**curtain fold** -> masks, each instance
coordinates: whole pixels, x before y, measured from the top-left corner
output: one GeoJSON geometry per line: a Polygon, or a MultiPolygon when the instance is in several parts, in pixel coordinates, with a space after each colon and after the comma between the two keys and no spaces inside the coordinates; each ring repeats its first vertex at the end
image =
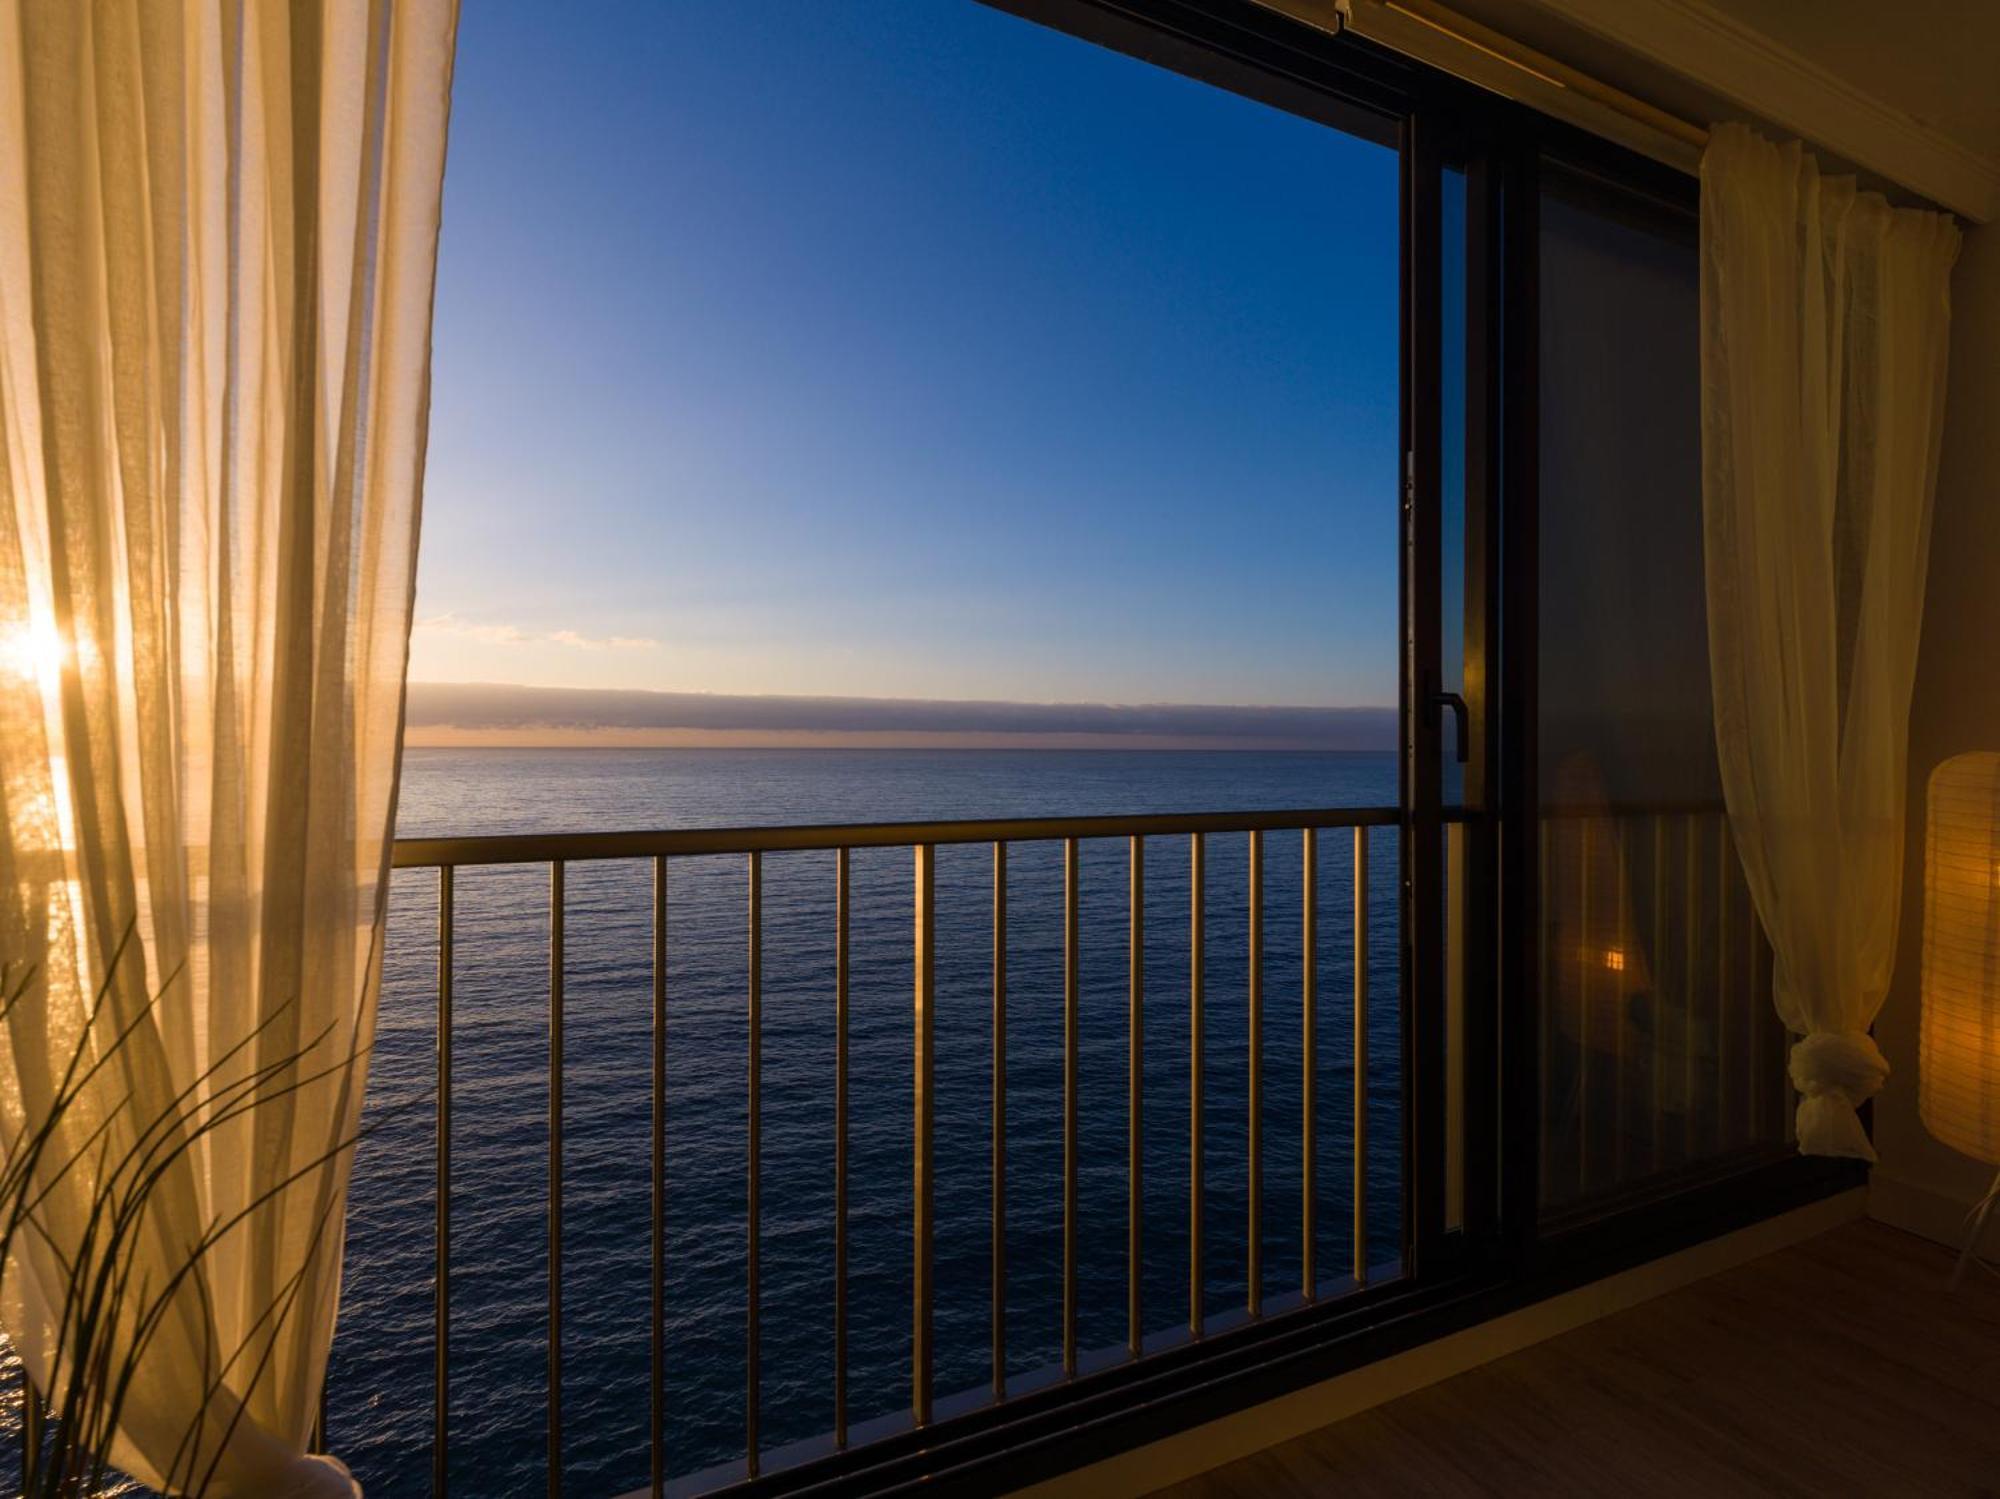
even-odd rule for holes
{"type": "Polygon", "coordinates": [[[0,0],[0,682],[0,962],[22,994],[0,1029],[0,1141],[12,1160],[45,1127],[30,1231],[16,1234],[5,1270],[0,1320],[38,1385],[61,1406],[79,1305],[73,1270],[104,1249],[102,1195],[146,1166],[143,1206],[125,1239],[128,1296],[100,1312],[113,1357],[138,1356],[109,1456],[151,1487],[235,1497],[352,1492],[338,1461],[305,1457],[335,1320],[347,1181],[375,1019],[427,416],[431,313],[457,0],[0,0]]]}
{"type": "Polygon", "coordinates": [[[1739,125],[1714,130],[1701,166],[1702,436],[1707,606],[1718,753],[1731,830],[1775,957],[1774,1004],[1797,1041],[1790,1056],[1802,1153],[1875,1159],[1856,1109],[1883,1085],[1890,1068],[1868,1032],[1888,989],[1897,933],[1902,863],[1907,737],[1944,402],[1951,271],[1961,236],[1947,215],[1893,207],[1849,178],[1825,177],[1799,144],[1776,146],[1739,125]]]}

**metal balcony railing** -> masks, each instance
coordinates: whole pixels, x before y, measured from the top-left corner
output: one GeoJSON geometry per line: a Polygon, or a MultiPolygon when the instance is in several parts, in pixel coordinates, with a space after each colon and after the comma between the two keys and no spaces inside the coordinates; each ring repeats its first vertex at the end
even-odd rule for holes
{"type": "MultiPolygon", "coordinates": [[[[668,909],[676,861],[723,856],[745,861],[748,951],[741,1010],[747,1051],[742,1460],[712,1482],[759,1475],[771,1457],[762,1398],[764,865],[767,856],[832,853],[832,1298],[831,1425],[820,1450],[866,1446],[886,1425],[849,1421],[849,931],[855,850],[910,850],[913,888],[909,1003],[912,1153],[907,1423],[920,1429],[973,1404],[1002,1404],[1039,1385],[1008,1373],[1008,851],[1020,843],[1061,849],[1060,1352],[1045,1377],[1061,1382],[1109,1361],[1135,1361],[1233,1322],[1325,1301],[1387,1277],[1370,1259],[1370,831],[1401,828],[1397,808],[1319,810],[408,839],[393,847],[397,871],[434,870],[437,894],[432,1488],[446,1492],[450,1449],[455,883],[463,868],[541,866],[547,868],[547,1474],[552,1495],[562,1483],[566,871],[573,864],[637,860],[651,864],[649,1455],[652,1494],[667,1488],[668,1277],[666,1272],[668,909]],[[991,986],[988,1204],[990,1371],[985,1388],[937,1395],[935,1321],[937,851],[946,846],[991,848],[991,986]],[[1078,1348],[1083,844],[1126,840],[1124,1334],[1121,1346],[1078,1348]],[[1186,1307],[1175,1337],[1144,1324],[1147,988],[1146,852],[1183,840],[1188,880],[1186,984],[1186,1307]],[[1218,1309],[1204,1262],[1204,1096],[1210,837],[1247,835],[1244,968],[1228,1009],[1247,1023],[1243,1087],[1242,1177],[1229,1183],[1243,1215],[1244,1298],[1218,1309]],[[1265,1050],[1271,834],[1297,834],[1298,877],[1279,886],[1281,911],[1297,889],[1298,993],[1299,1097],[1298,1202],[1299,1251],[1297,1291],[1266,1298],[1266,1117],[1265,1050]],[[1316,1227],[1319,1190],[1321,834],[1352,837],[1351,1258],[1323,1266],[1316,1227]]],[[[1707,805],[1616,807],[1545,807],[1538,828],[1540,1172],[1545,1223],[1683,1174],[1784,1154],[1791,1140],[1784,1034],[1769,1002],[1772,961],[1720,809],[1707,805]]],[[[1462,1054],[1470,950],[1446,952],[1447,1055],[1462,1054]]],[[[1466,813],[1446,811],[1448,907],[1462,905],[1466,813]]],[[[1449,1142],[1468,1132],[1462,1072],[1449,1075],[1449,1142]]],[[[1447,1142],[1447,1198],[1463,1189],[1460,1146],[1447,1142]]]]}
{"type": "Polygon", "coordinates": [[[1368,1282],[1369,829],[1399,825],[1397,809],[1379,808],[410,839],[395,843],[394,868],[436,870],[438,911],[433,1491],[444,1493],[447,1479],[451,1295],[451,1196],[454,874],[468,866],[541,865],[548,867],[547,1425],[549,1492],[558,1493],[562,1466],[562,1295],[565,868],[588,861],[650,861],[652,868],[650,1415],[651,1493],[663,1493],[668,1471],[664,1377],[668,1353],[664,1218],[667,1169],[667,919],[674,861],[697,856],[738,856],[746,860],[748,900],[747,1028],[748,1134],[743,1476],[757,1477],[763,1457],[759,1353],[763,866],[766,855],[813,851],[835,854],[833,1212],[833,1448],[848,1447],[848,1047],[850,856],[855,849],[911,849],[915,915],[912,943],[913,1194],[909,1419],[920,1427],[935,1420],[934,1263],[936,849],[949,844],[992,847],[991,1192],[991,1400],[1008,1399],[1006,1211],[1008,850],[1013,844],[1059,842],[1063,851],[1061,1376],[1078,1373],[1079,848],[1086,839],[1129,841],[1129,972],[1126,1358],[1143,1356],[1147,1333],[1141,1319],[1145,936],[1144,853],[1147,839],[1186,839],[1190,876],[1188,993],[1189,1069],[1187,1336],[1201,1337],[1208,1322],[1203,1260],[1203,1037],[1206,837],[1248,834],[1247,1314],[1262,1315],[1264,950],[1266,834],[1293,831],[1301,836],[1303,1120],[1301,1301],[1368,1282]],[[1336,829],[1353,836],[1352,1266],[1324,1285],[1315,1253],[1318,839],[1336,829]]]}

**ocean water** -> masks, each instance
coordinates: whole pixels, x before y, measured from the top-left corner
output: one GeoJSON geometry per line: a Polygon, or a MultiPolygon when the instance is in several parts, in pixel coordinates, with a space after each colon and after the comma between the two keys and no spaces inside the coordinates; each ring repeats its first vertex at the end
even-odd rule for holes
{"type": "MultiPolygon", "coordinates": [[[[791,751],[415,751],[408,754],[398,831],[421,835],[1394,804],[1397,772],[1392,754],[791,751]]],[[[457,1493],[540,1494],[545,1484],[548,874],[543,868],[461,871],[456,890],[451,1479],[457,1493]]],[[[563,1327],[566,1491],[622,1494],[647,1481],[651,874],[645,863],[571,865],[567,875],[563,1327]]],[[[746,861],[716,856],[671,864],[668,927],[667,1447],[677,1475],[741,1457],[745,1438],[746,861]]],[[[366,1136],[353,1175],[342,1314],[329,1377],[329,1439],[377,1499],[428,1493],[433,1337],[435,874],[397,876],[366,1136]]],[[[827,1432],[832,1418],[834,855],[821,851],[764,858],[761,1409],[765,1449],[827,1432]]],[[[910,1329],[912,859],[906,850],[855,853],[851,910],[849,1403],[854,1424],[908,1407],[910,1329]]],[[[940,1397],[986,1383],[989,1354],[991,849],[941,849],[936,876],[936,1388],[940,1397]]],[[[1030,1380],[1060,1356],[1062,848],[1014,845],[1008,873],[1007,1343],[1012,1374],[1030,1380]]],[[[1079,1346],[1107,1350],[1125,1338],[1127,847],[1104,839],[1082,851],[1079,1346]]],[[[1149,839],[1145,855],[1144,1310],[1149,1331],[1184,1323],[1187,1286],[1189,857],[1185,837],[1149,839]]],[[[1247,838],[1210,836],[1206,885],[1205,1272],[1211,1314],[1240,1309],[1245,1298],[1247,838]]],[[[1297,1288],[1301,1261],[1301,839],[1266,834],[1264,1279],[1267,1296],[1297,1288]]],[[[1322,1268],[1350,1265],[1352,836],[1341,830],[1320,836],[1317,1248],[1322,1268]]],[[[1370,1256],[1392,1259],[1399,1235],[1396,835],[1371,834],[1370,1256]]]]}
{"type": "MultiPolygon", "coordinates": [[[[398,827],[406,835],[1390,804],[1395,800],[1394,756],[1354,754],[738,751],[412,751],[398,827]]],[[[482,1495],[541,1492],[546,1459],[547,872],[538,868],[462,871],[456,884],[451,1401],[453,1487],[482,1495]]],[[[638,863],[570,866],[567,891],[563,1291],[565,1486],[576,1494],[623,1493],[647,1480],[651,868],[638,863]]],[[[676,1474],[741,1457],[744,1440],[747,898],[743,858],[675,860],[669,887],[667,1443],[676,1474]]],[[[378,1497],[427,1493],[432,1344],[435,875],[397,876],[367,1136],[353,1178],[342,1318],[329,1381],[329,1441],[378,1497]]],[[[761,1416],[766,1449],[827,1431],[832,1411],[833,854],[800,852],[764,859],[761,1416]]],[[[855,853],[851,913],[849,1402],[856,1424],[906,1408],[909,1373],[912,872],[907,850],[855,853]]],[[[937,869],[936,1333],[939,1395],[984,1384],[989,1356],[991,850],[941,849],[937,869]]],[[[1059,1358],[1061,1203],[1061,848],[1017,844],[1008,863],[1008,1340],[1010,1370],[1029,1379],[1059,1358]]],[[[1125,1318],[1127,847],[1106,840],[1083,845],[1081,896],[1080,1347],[1121,1343],[1125,1318]]],[[[1144,1097],[1144,1307],[1149,1330],[1175,1327],[1186,1316],[1188,842],[1148,842],[1144,1097]]],[[[1205,1270],[1215,1315],[1245,1298],[1247,838],[1211,836],[1206,887],[1205,1270]]],[[[1300,838],[1266,839],[1265,1292],[1295,1287],[1300,1271],[1300,838]]],[[[1351,836],[1321,835],[1318,1250],[1322,1266],[1350,1264],[1351,836]]],[[[1371,843],[1371,1254],[1393,1256],[1398,1230],[1395,842],[1385,829],[1371,843]]]]}

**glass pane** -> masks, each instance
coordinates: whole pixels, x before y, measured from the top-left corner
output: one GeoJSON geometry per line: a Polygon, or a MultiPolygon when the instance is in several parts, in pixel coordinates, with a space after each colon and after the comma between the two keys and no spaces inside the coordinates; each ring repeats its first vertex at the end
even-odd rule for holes
{"type": "MultiPolygon", "coordinates": [[[[1478,263],[1468,244],[1468,181],[1464,168],[1447,164],[1440,176],[1439,545],[1439,690],[1466,698],[1466,667],[1469,638],[1467,614],[1467,516],[1468,266],[1478,263]]],[[[1465,1201],[1466,1004],[1469,954],[1466,942],[1466,840],[1463,826],[1449,825],[1442,864],[1444,927],[1444,992],[1446,1023],[1446,1140],[1445,1222],[1448,1229],[1463,1226],[1465,1201]]],[[[1428,710],[1444,714],[1440,759],[1440,799],[1447,808],[1468,800],[1466,768],[1456,757],[1456,729],[1446,708],[1428,710]]]]}
{"type": "Polygon", "coordinates": [[[1769,1000],[1769,958],[1721,811],[1706,640],[1700,498],[1697,242],[1695,217],[1547,166],[1541,208],[1540,570],[1539,737],[1544,1207],[1579,1207],[1683,1173],[1776,1152],[1785,1144],[1784,1037],[1769,1000]]]}
{"type": "MultiPolygon", "coordinates": [[[[1465,695],[1468,639],[1467,600],[1467,517],[1468,263],[1476,263],[1468,244],[1467,175],[1461,167],[1447,166],[1441,174],[1440,229],[1440,321],[1441,356],[1439,370],[1440,426],[1439,487],[1440,537],[1439,574],[1440,621],[1439,678],[1442,691],[1465,695]]],[[[1455,759],[1455,727],[1447,716],[1440,759],[1442,804],[1450,807],[1466,797],[1464,767],[1455,759]]]]}

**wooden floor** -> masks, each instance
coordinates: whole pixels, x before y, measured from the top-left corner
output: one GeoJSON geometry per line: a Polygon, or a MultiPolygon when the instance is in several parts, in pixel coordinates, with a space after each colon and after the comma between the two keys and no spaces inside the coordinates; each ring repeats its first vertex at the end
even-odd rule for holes
{"type": "Polygon", "coordinates": [[[1975,1267],[1955,1296],[1944,1290],[1953,1257],[1940,1246],[1864,1220],[1546,1342],[1163,1492],[1181,1499],[1454,1495],[2000,1495],[2000,1281],[1975,1267]]]}

